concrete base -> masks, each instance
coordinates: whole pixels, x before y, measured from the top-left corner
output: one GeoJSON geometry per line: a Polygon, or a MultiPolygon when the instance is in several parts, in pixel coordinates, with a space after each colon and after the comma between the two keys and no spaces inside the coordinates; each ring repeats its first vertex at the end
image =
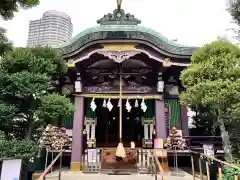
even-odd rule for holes
{"type": "Polygon", "coordinates": [[[71,166],[70,164],[71,168],[71,171],[76,172],[81,171],[83,166],[82,167],[82,163],[80,162],[71,162],[71,166]]]}

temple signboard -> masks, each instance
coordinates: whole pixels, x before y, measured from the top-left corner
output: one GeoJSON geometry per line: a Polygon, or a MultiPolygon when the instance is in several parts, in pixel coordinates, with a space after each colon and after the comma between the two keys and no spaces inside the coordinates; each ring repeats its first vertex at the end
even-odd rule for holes
{"type": "Polygon", "coordinates": [[[164,110],[165,116],[166,130],[167,136],[169,133],[169,122],[171,115],[171,109],[169,104],[165,104],[165,109],[164,110]]]}
{"type": "Polygon", "coordinates": [[[203,144],[204,153],[205,155],[210,157],[214,157],[214,145],[212,144],[203,144]]]}

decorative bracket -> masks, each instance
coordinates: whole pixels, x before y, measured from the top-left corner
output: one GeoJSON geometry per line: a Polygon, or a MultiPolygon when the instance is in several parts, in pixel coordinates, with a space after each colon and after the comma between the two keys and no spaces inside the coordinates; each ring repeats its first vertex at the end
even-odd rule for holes
{"type": "Polygon", "coordinates": [[[87,118],[85,117],[84,123],[87,134],[87,144],[88,148],[95,148],[96,146],[95,130],[96,130],[97,119],[95,118],[87,118]]]}
{"type": "Polygon", "coordinates": [[[97,53],[104,55],[104,56],[109,58],[110,59],[114,60],[115,62],[120,63],[127,59],[128,59],[136,55],[142,53],[138,51],[100,51],[97,53]]]}
{"type": "Polygon", "coordinates": [[[74,60],[70,59],[69,61],[68,59],[67,66],[69,68],[74,68],[75,67],[75,63],[74,60]]]}

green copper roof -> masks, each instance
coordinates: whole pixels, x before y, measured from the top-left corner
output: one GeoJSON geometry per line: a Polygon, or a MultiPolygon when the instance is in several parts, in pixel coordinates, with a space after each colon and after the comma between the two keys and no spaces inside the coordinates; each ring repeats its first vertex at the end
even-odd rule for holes
{"type": "Polygon", "coordinates": [[[142,26],[138,25],[140,22],[140,20],[136,19],[133,15],[127,14],[122,10],[120,12],[116,10],[111,14],[105,15],[104,17],[97,21],[100,25],[85,30],[81,32],[69,41],[67,43],[63,44],[58,48],[62,54],[66,55],[72,53],[86,44],[96,40],[113,40],[118,39],[139,40],[146,41],[167,52],[171,54],[180,55],[185,55],[190,56],[197,47],[190,47],[182,45],[168,39],[159,33],[149,28],[142,26]]]}

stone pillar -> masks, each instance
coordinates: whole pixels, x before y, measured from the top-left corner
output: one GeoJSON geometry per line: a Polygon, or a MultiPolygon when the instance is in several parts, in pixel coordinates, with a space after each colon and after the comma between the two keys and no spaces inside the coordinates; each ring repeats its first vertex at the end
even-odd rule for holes
{"type": "Polygon", "coordinates": [[[180,108],[181,112],[180,110],[181,116],[181,127],[183,136],[189,136],[188,125],[188,120],[187,111],[187,107],[183,105],[181,105],[180,108]]]}
{"type": "Polygon", "coordinates": [[[156,134],[156,138],[160,138],[165,139],[167,138],[166,131],[165,114],[164,109],[165,111],[164,101],[162,100],[155,100],[155,107],[156,121],[155,128],[156,134]]]}
{"type": "Polygon", "coordinates": [[[83,149],[82,144],[83,146],[83,141],[82,137],[83,133],[84,113],[84,98],[79,96],[75,96],[75,102],[76,110],[74,114],[73,124],[72,137],[72,144],[71,163],[71,170],[74,171],[80,171],[82,166],[82,155],[83,149]]]}

